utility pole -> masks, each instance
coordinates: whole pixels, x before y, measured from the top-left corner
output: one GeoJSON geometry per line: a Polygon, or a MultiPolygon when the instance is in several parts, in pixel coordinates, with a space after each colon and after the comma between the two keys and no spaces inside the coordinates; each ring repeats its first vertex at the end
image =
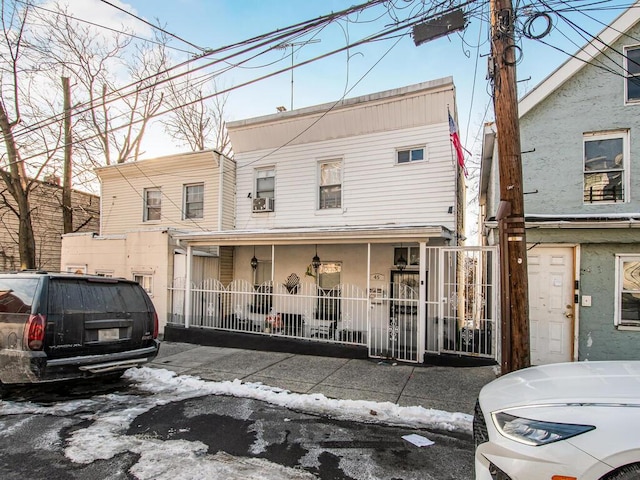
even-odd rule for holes
{"type": "Polygon", "coordinates": [[[63,221],[63,229],[64,233],[69,233],[73,232],[73,213],[71,201],[72,165],[72,147],[71,122],[70,79],[67,77],[62,77],[63,92],[64,100],[64,155],[62,203],[63,221]]]}
{"type": "Polygon", "coordinates": [[[500,195],[501,200],[496,218],[499,222],[501,261],[502,360],[501,365],[503,374],[530,366],[527,257],[524,212],[520,135],[517,100],[516,77],[517,46],[514,41],[515,18],[511,0],[490,0],[491,16],[492,65],[494,70],[490,74],[493,80],[493,97],[497,136],[499,161],[500,195]]]}

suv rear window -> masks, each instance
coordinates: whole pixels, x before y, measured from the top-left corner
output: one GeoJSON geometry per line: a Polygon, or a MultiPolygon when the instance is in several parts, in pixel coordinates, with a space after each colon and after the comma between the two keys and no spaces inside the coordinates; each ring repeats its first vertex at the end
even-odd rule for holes
{"type": "Polygon", "coordinates": [[[30,313],[32,304],[39,281],[37,278],[0,278],[0,313],[30,313]]]}
{"type": "Polygon", "coordinates": [[[113,282],[105,283],[73,279],[55,279],[49,285],[49,312],[53,314],[74,313],[135,313],[147,312],[149,308],[145,302],[141,288],[136,284],[121,282],[114,284],[113,282]]]}

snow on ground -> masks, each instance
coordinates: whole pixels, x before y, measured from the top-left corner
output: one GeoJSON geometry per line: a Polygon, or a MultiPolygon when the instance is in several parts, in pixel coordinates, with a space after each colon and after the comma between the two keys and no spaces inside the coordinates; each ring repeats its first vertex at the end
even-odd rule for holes
{"type": "Polygon", "coordinates": [[[309,413],[322,415],[341,420],[348,420],[417,428],[429,428],[450,431],[472,432],[472,416],[464,413],[454,413],[417,406],[411,407],[403,407],[390,402],[380,402],[330,399],[321,394],[299,394],[257,383],[245,383],[239,380],[219,382],[209,382],[190,376],[177,376],[173,371],[144,367],[128,371],[126,375],[137,383],[139,388],[155,393],[186,398],[205,395],[227,395],[260,400],[283,407],[309,413]]]}
{"type": "Polygon", "coordinates": [[[378,402],[330,399],[321,394],[299,394],[257,383],[244,383],[239,380],[219,382],[205,381],[192,376],[179,376],[168,370],[144,367],[128,370],[124,375],[140,389],[154,394],[147,396],[116,394],[100,395],[84,400],[63,401],[47,406],[26,402],[0,402],[0,415],[31,414],[65,416],[74,414],[91,421],[89,427],[74,431],[66,446],[65,455],[73,462],[87,464],[99,459],[108,459],[127,451],[140,454],[140,459],[129,472],[141,480],[181,480],[202,478],[202,472],[207,472],[208,478],[277,480],[282,479],[304,480],[316,478],[311,473],[283,466],[262,459],[235,457],[226,453],[206,454],[207,446],[202,443],[182,440],[162,440],[124,434],[134,419],[156,406],[206,395],[225,395],[260,400],[278,406],[337,419],[418,428],[427,428],[471,433],[472,427],[472,416],[462,413],[453,413],[420,407],[402,407],[389,402],[378,402]]]}

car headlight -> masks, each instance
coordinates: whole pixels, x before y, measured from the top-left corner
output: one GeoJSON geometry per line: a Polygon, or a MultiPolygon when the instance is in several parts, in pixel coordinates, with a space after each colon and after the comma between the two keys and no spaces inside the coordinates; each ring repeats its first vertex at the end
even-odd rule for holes
{"type": "Polygon", "coordinates": [[[501,434],[513,440],[527,445],[538,446],[570,438],[595,429],[596,426],[559,423],[535,420],[519,417],[502,412],[493,414],[494,422],[501,434]]]}

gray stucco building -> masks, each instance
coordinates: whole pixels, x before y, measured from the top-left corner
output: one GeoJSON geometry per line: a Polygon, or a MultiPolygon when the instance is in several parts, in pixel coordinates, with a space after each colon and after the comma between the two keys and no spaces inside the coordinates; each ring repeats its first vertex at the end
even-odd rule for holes
{"type": "MultiPolygon", "coordinates": [[[[615,20],[600,35],[519,101],[522,154],[523,183],[528,256],[532,364],[577,360],[640,359],[640,122],[640,12],[632,7],[615,20]]],[[[495,127],[489,123],[485,126],[480,191],[484,240],[489,244],[498,242],[496,215],[499,197],[498,159],[495,127]]]]}

